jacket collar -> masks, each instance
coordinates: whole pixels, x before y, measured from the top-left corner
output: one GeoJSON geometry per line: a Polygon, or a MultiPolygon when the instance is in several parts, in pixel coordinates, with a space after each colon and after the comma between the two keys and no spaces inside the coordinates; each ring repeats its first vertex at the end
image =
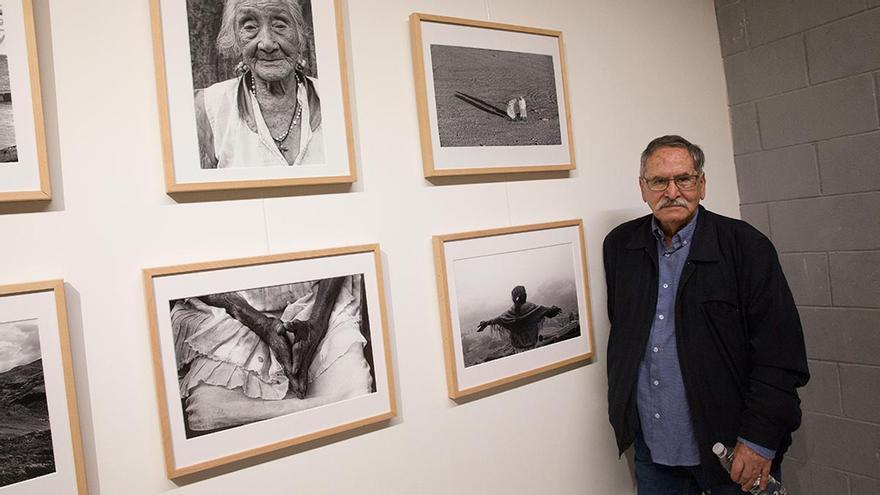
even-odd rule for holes
{"type": "MultiPolygon", "coordinates": [[[[691,248],[689,254],[689,260],[711,262],[720,260],[720,248],[718,244],[716,220],[714,214],[700,205],[691,248]]],[[[656,240],[652,233],[652,214],[641,218],[641,225],[636,230],[627,244],[626,249],[651,249],[656,252],[656,240]]]]}

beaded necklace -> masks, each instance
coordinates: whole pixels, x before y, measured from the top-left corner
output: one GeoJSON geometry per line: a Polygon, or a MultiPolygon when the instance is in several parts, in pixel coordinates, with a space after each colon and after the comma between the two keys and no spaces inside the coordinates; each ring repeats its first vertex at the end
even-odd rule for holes
{"type": "MultiPolygon", "coordinates": [[[[291,119],[286,131],[283,135],[277,138],[270,135],[280,151],[285,152],[289,151],[288,147],[283,145],[293,128],[298,124],[302,113],[302,107],[299,103],[298,97],[295,102],[295,108],[291,119]]],[[[253,74],[250,74],[250,81],[249,89],[255,100],[257,99],[257,95],[255,82],[253,74]]],[[[297,89],[300,84],[300,78],[298,74],[295,74],[297,89]]]]}

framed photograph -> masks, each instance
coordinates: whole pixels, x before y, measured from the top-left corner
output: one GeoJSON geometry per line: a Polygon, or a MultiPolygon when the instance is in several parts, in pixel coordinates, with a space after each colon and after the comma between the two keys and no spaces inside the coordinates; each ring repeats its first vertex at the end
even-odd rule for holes
{"type": "Polygon", "coordinates": [[[449,396],[454,399],[486,390],[591,358],[594,353],[589,293],[582,221],[574,220],[550,223],[437,236],[433,238],[449,396]]]}
{"type": "Polygon", "coordinates": [[[258,188],[355,182],[356,178],[341,0],[151,0],[154,44],[166,183],[168,193],[195,191],[258,188]]]}
{"type": "Polygon", "coordinates": [[[369,245],[226,261],[148,269],[144,273],[168,476],[173,478],[393,418],[396,410],[384,301],[379,245],[369,245]]]}
{"type": "Polygon", "coordinates": [[[81,446],[72,364],[70,354],[63,280],[0,287],[0,495],[24,495],[58,493],[86,495],[87,489],[81,446]]]}
{"type": "Polygon", "coordinates": [[[0,0],[0,202],[50,200],[51,196],[41,96],[38,60],[31,0],[0,0]]]}
{"type": "Polygon", "coordinates": [[[575,168],[562,33],[558,31],[415,13],[410,16],[412,44],[424,172],[426,177],[441,176],[571,170],[575,168]]]}

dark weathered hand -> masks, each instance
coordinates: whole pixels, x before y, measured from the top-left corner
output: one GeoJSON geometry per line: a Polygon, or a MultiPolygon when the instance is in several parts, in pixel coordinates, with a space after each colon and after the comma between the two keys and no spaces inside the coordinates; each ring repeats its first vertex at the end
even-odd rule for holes
{"type": "Polygon", "coordinates": [[[743,443],[737,442],[734,452],[734,458],[730,472],[731,478],[734,482],[741,485],[742,491],[747,492],[757,483],[761,490],[766,489],[771,465],[772,461],[764,458],[743,443]]]}

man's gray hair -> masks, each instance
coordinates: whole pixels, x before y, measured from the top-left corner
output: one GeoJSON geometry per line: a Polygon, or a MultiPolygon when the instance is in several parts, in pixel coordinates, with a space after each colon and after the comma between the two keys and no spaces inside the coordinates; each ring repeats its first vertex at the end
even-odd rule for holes
{"type": "MultiPolygon", "coordinates": [[[[219,54],[223,57],[233,59],[240,59],[243,53],[237,41],[235,21],[238,8],[243,0],[225,0],[221,24],[216,43],[219,54]]],[[[279,0],[288,10],[294,22],[294,30],[297,38],[294,42],[300,55],[307,51],[307,42],[308,30],[301,6],[297,0],[279,0]]]]}
{"type": "Polygon", "coordinates": [[[647,159],[658,149],[666,147],[679,148],[687,150],[693,160],[695,171],[700,174],[703,169],[705,159],[704,154],[701,148],[678,135],[666,135],[653,139],[647,146],[641,155],[640,166],[640,176],[644,177],[647,159]]]}

